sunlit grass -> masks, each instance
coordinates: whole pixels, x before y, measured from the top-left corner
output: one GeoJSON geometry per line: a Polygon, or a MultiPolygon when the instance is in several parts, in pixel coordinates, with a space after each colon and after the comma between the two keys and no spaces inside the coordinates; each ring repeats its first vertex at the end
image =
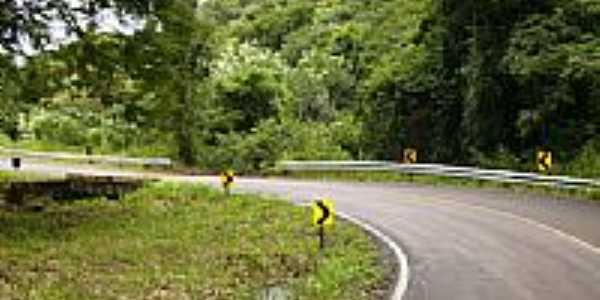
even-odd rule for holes
{"type": "MultiPolygon", "coordinates": [[[[0,147],[38,152],[66,152],[81,155],[85,153],[86,145],[67,145],[60,143],[45,140],[27,139],[16,142],[12,142],[4,135],[0,134],[0,147]]],[[[139,145],[127,147],[126,149],[116,149],[107,145],[103,146],[95,145],[92,149],[92,154],[97,155],[132,156],[130,157],[168,157],[172,150],[162,144],[154,144],[150,145],[139,145]]]]}
{"type": "Polygon", "coordinates": [[[383,279],[383,268],[378,265],[378,250],[367,235],[357,228],[348,224],[340,223],[329,232],[327,248],[321,254],[317,249],[317,241],[314,228],[310,227],[308,210],[290,205],[282,201],[265,200],[255,196],[234,196],[226,198],[219,192],[200,186],[167,184],[163,183],[149,186],[127,197],[122,202],[82,201],[70,205],[50,206],[43,213],[0,212],[0,299],[256,299],[268,287],[281,287],[289,294],[289,299],[373,299],[383,279]]]}
{"type": "Polygon", "coordinates": [[[0,184],[4,184],[13,181],[31,181],[42,180],[51,178],[55,178],[56,176],[47,175],[33,172],[26,172],[20,171],[16,172],[6,171],[0,171],[0,184]]]}

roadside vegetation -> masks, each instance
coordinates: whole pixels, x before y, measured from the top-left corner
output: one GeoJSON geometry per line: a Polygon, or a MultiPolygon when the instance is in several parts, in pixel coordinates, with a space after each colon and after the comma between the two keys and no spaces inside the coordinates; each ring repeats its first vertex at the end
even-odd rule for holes
{"type": "Polygon", "coordinates": [[[29,172],[12,172],[4,171],[0,170],[0,184],[7,184],[13,181],[28,181],[43,180],[47,179],[52,178],[52,176],[41,174],[29,172]]]}
{"type": "Polygon", "coordinates": [[[531,171],[537,149],[551,150],[556,163],[552,172],[589,177],[600,177],[600,56],[600,6],[593,0],[504,1],[442,0],[333,1],[329,0],[211,0],[67,1],[32,1],[28,9],[15,4],[2,6],[0,14],[13,17],[0,22],[0,76],[0,144],[37,149],[68,149],[81,152],[85,146],[92,146],[94,152],[149,156],[168,156],[187,165],[202,169],[252,171],[264,169],[283,159],[397,159],[405,148],[417,148],[420,161],[531,171]],[[74,15],[93,17],[107,9],[116,11],[123,20],[137,20],[128,32],[102,30],[99,22],[73,22],[74,15]],[[72,42],[55,48],[47,45],[60,44],[47,35],[47,24],[38,21],[45,15],[60,16],[73,34],[72,42]],[[9,38],[28,35],[38,53],[24,59],[18,44],[9,38]]]}
{"type": "Polygon", "coordinates": [[[326,250],[318,251],[316,231],[309,225],[309,211],[284,202],[265,199],[255,196],[225,196],[219,192],[200,185],[157,183],[129,195],[119,203],[102,199],[77,201],[69,204],[47,206],[43,212],[32,213],[0,210],[0,299],[240,299],[260,299],[268,293],[284,293],[291,299],[382,299],[386,293],[385,280],[386,268],[380,264],[380,252],[369,236],[353,225],[341,221],[328,233],[326,250]]]}

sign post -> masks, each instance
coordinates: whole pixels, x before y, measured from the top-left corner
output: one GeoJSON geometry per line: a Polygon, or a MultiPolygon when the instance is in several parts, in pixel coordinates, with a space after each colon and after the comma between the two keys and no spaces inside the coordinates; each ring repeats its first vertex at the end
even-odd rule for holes
{"type": "Polygon", "coordinates": [[[14,170],[19,170],[21,167],[21,158],[19,157],[13,157],[11,160],[11,164],[14,170]]]}
{"type": "Polygon", "coordinates": [[[235,180],[235,175],[233,171],[229,170],[224,172],[223,172],[220,177],[222,186],[225,194],[228,196],[230,195],[230,191],[231,187],[235,180]]]}
{"type": "MultiPolygon", "coordinates": [[[[405,148],[403,152],[403,161],[401,161],[405,164],[416,164],[417,162],[418,153],[416,149],[412,148],[405,148]]],[[[413,183],[414,178],[414,174],[411,172],[408,173],[409,181],[413,183]]]]}
{"type": "Polygon", "coordinates": [[[332,200],[326,199],[320,199],[312,203],[312,224],[318,227],[319,233],[319,248],[324,250],[325,242],[325,226],[332,226],[334,223],[334,205],[332,200]]]}
{"type": "Polygon", "coordinates": [[[88,158],[88,163],[91,164],[93,163],[93,160],[89,157],[92,155],[93,151],[92,147],[90,146],[92,145],[86,145],[84,150],[85,154],[88,158]]]}

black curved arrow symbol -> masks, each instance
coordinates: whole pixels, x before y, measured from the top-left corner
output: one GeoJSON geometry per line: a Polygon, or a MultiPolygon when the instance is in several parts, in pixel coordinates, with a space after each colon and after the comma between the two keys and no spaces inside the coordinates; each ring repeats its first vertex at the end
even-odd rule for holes
{"type": "Polygon", "coordinates": [[[538,163],[545,169],[549,169],[550,167],[547,163],[547,161],[549,157],[548,153],[545,152],[540,155],[538,163]]]}
{"type": "Polygon", "coordinates": [[[325,221],[329,218],[331,213],[330,212],[327,206],[321,201],[317,201],[317,206],[321,209],[323,213],[322,216],[317,222],[318,225],[323,225],[325,221]]]}
{"type": "Polygon", "coordinates": [[[235,180],[234,175],[230,174],[232,173],[226,172],[228,173],[222,173],[221,177],[222,179],[222,183],[224,186],[228,186],[232,184],[234,181],[235,180]]]}

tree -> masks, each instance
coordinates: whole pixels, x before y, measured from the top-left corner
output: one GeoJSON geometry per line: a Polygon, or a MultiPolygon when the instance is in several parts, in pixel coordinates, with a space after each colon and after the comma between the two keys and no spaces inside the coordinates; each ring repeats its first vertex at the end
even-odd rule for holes
{"type": "Polygon", "coordinates": [[[510,40],[510,46],[503,61],[505,67],[518,83],[520,106],[518,125],[521,135],[529,148],[544,146],[564,154],[563,158],[570,159],[574,155],[572,149],[580,147],[598,134],[600,127],[598,95],[600,84],[600,58],[597,54],[597,50],[600,45],[600,26],[595,20],[600,17],[600,10],[596,9],[588,2],[576,2],[556,8],[549,14],[532,14],[526,19],[518,23],[510,40]]]}
{"type": "Polygon", "coordinates": [[[203,108],[202,101],[198,92],[207,76],[211,52],[211,42],[213,27],[209,20],[202,18],[197,2],[179,0],[171,1],[169,5],[160,6],[155,13],[156,19],[149,19],[144,29],[131,38],[126,50],[129,59],[128,68],[133,78],[142,82],[142,90],[149,98],[148,109],[153,125],[173,134],[178,156],[185,163],[191,165],[196,162],[196,138],[195,133],[199,128],[203,108]]]}
{"type": "Polygon", "coordinates": [[[26,0],[22,1],[6,0],[0,0],[0,48],[13,54],[24,54],[23,41],[29,41],[34,50],[43,50],[51,41],[52,37],[49,31],[50,22],[57,21],[65,22],[69,33],[73,33],[79,36],[83,35],[89,27],[94,27],[94,19],[99,12],[106,9],[110,9],[120,16],[135,15],[139,16],[152,14],[156,8],[169,1],[145,0],[84,0],[80,1],[58,0],[26,0]],[[90,22],[82,22],[85,20],[93,20],[90,22]]]}

